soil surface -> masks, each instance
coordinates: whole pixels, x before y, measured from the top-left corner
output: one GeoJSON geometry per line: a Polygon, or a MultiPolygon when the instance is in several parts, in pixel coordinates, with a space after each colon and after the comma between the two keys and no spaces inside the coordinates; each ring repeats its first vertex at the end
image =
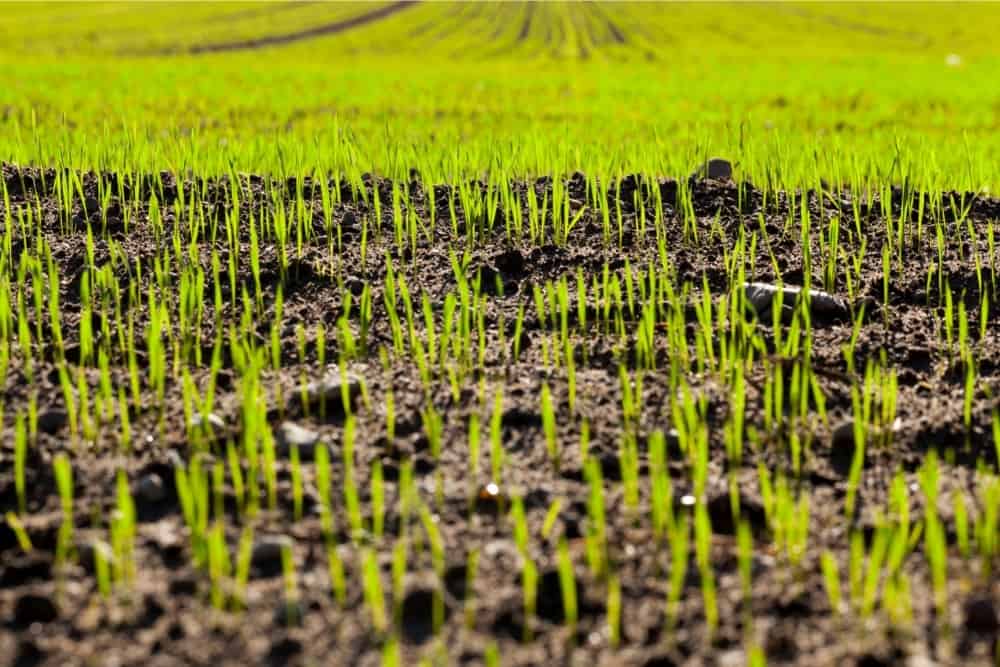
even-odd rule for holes
{"type": "MultiPolygon", "coordinates": [[[[938,212],[949,240],[940,259],[932,224],[920,242],[910,239],[884,302],[881,252],[887,213],[899,217],[904,192],[893,188],[891,202],[867,193],[763,193],[751,184],[704,180],[691,182],[697,242],[686,236],[676,182],[629,177],[601,189],[622,210],[624,225],[605,243],[601,220],[586,209],[565,243],[511,243],[502,212],[465,260],[464,276],[483,279],[485,341],[482,366],[452,389],[447,376],[434,377],[427,391],[411,355],[378,354],[394,342],[383,294],[387,256],[419,305],[422,292],[437,314],[458,285],[449,250],[461,251],[473,221],[459,207],[456,226],[449,218],[449,186],[408,182],[413,212],[423,225],[415,250],[398,247],[393,235],[391,182],[366,176],[363,192],[332,180],[340,198],[327,221],[316,182],[242,177],[237,203],[229,181],[180,181],[170,174],[136,177],[82,174],[82,197],[60,203],[53,194],[57,171],[3,166],[10,211],[32,211],[58,272],[66,364],[75,380],[80,358],[81,284],[93,268],[110,267],[133,314],[144,401],[130,408],[131,438],[123,450],[117,418],[99,427],[93,442],[72,442],[49,324],[31,321],[34,368],[26,369],[15,349],[3,385],[3,437],[0,441],[0,510],[18,512],[14,470],[14,417],[37,403],[38,425],[27,454],[25,529],[34,549],[25,553],[10,523],[0,524],[0,663],[21,665],[314,664],[373,665],[381,662],[386,641],[372,626],[362,583],[365,554],[374,554],[404,665],[428,656],[434,663],[482,664],[495,645],[502,664],[743,665],[755,644],[771,664],[845,665],[992,664],[999,635],[1000,583],[958,552],[952,497],[962,491],[975,518],[977,464],[996,470],[991,418],[1000,397],[1000,308],[986,228],[1000,217],[1000,201],[952,192],[938,212]],[[846,520],[844,506],[853,448],[834,433],[851,412],[852,375],[841,349],[852,339],[852,321],[814,321],[814,363],[830,420],[813,422],[798,477],[784,448],[763,439],[747,446],[740,466],[728,464],[722,427],[733,392],[713,375],[684,368],[688,383],[708,404],[709,458],[705,503],[713,529],[710,558],[717,595],[719,626],[709,633],[694,544],[673,629],[664,621],[672,555],[650,525],[648,438],[656,429],[667,433],[675,512],[690,515],[691,471],[669,436],[673,428],[666,332],[657,329],[658,370],[645,373],[635,426],[640,469],[638,513],[626,507],[619,454],[623,425],[620,361],[634,379],[634,359],[616,334],[570,320],[576,351],[576,399],[571,412],[566,369],[546,362],[554,337],[535,314],[533,287],[583,272],[588,284],[606,267],[616,276],[662,262],[653,224],[640,221],[636,201],[662,205],[664,248],[678,284],[691,283],[687,337],[694,351],[697,303],[705,284],[716,300],[729,288],[725,255],[741,234],[758,234],[758,253],[746,281],[803,284],[804,256],[799,224],[803,201],[816,225],[842,215],[841,245],[848,254],[867,242],[855,300],[869,305],[856,344],[857,368],[882,357],[898,374],[898,409],[890,443],[867,450],[854,518],[846,520]],[[253,525],[255,545],[243,612],[213,609],[209,572],[195,567],[174,468],[192,457],[180,375],[168,373],[162,411],[145,381],[147,294],[154,283],[158,262],[192,193],[207,219],[241,218],[237,295],[222,272],[223,330],[217,331],[210,247],[228,261],[224,224],[215,239],[202,229],[197,251],[188,253],[189,231],[182,232],[182,252],[206,274],[202,365],[184,363],[203,392],[216,336],[242,317],[241,287],[254,291],[247,219],[274,205],[272,190],[303,193],[315,226],[299,248],[292,238],[284,272],[274,238],[259,238],[263,310],[273,319],[277,289],[283,290],[282,369],[264,371],[268,423],[277,431],[288,420],[330,445],[337,549],[346,571],[346,600],[334,599],[321,525],[314,463],[303,448],[302,518],[295,517],[288,450],[278,447],[276,502],[250,519],[240,514],[230,477],[221,490],[221,523],[234,563],[243,527],[253,525]],[[924,516],[917,472],[932,448],[941,452],[941,513],[949,542],[948,603],[944,616],[936,608],[920,542],[903,564],[913,592],[909,620],[899,621],[879,605],[870,617],[832,611],[819,565],[824,550],[836,556],[846,598],[849,532],[857,527],[870,546],[897,470],[906,480],[914,523],[924,516]],[[344,414],[334,409],[322,418],[291,398],[302,385],[329,373],[318,357],[315,328],[322,322],[331,337],[325,361],[336,361],[345,293],[354,295],[351,325],[357,333],[358,299],[367,285],[373,298],[367,350],[346,367],[365,385],[356,403],[355,471],[364,523],[372,522],[371,474],[378,461],[385,481],[384,535],[352,535],[342,497],[344,414]],[[609,582],[587,568],[588,488],[579,444],[584,421],[604,479],[608,559],[621,591],[621,631],[617,647],[608,629],[609,582]],[[104,598],[99,594],[94,554],[108,538],[119,470],[126,471],[136,506],[135,580],[104,598]],[[791,489],[809,498],[809,546],[796,566],[776,544],[759,483],[759,466],[786,475],[791,489]],[[980,378],[967,414],[964,367],[940,334],[943,308],[928,291],[928,268],[940,261],[957,302],[964,302],[980,378]],[[51,462],[61,451],[70,455],[74,476],[73,547],[64,559],[56,555],[63,518],[51,462]],[[408,466],[444,547],[444,563],[434,563],[419,516],[401,520],[398,488],[408,466]],[[528,555],[538,571],[536,613],[524,613],[522,563],[508,511],[514,496],[522,498],[529,531],[528,555]],[[742,589],[731,487],[754,539],[749,602],[742,589]],[[503,470],[493,494],[489,429],[496,392],[502,387],[503,470]],[[562,539],[574,564],[578,622],[569,628],[557,562],[562,539]],[[543,384],[551,388],[560,461],[549,457],[540,401],[543,384]],[[392,591],[393,549],[404,531],[410,539],[403,591],[392,591]],[[283,544],[291,544],[299,606],[289,609],[280,555],[283,544]],[[469,465],[468,421],[476,413],[483,429],[480,469],[469,465]],[[440,456],[431,450],[425,416],[429,402],[441,417],[440,456]],[[514,323],[522,303],[525,312],[519,359],[512,359],[514,323]],[[381,197],[382,232],[362,229],[375,213],[374,198],[381,197]],[[985,291],[993,304],[981,338],[979,303],[985,291]],[[153,225],[149,201],[155,192],[164,230],[153,225]],[[394,438],[386,432],[389,393],[396,414],[394,438]],[[473,582],[466,567],[471,551],[480,555],[473,582]],[[560,508],[547,532],[542,525],[556,500],[560,508]],[[112,186],[106,202],[99,201],[98,179],[112,186]],[[443,600],[443,622],[436,632],[432,618],[443,600]],[[300,356],[298,324],[307,340],[300,356]]],[[[227,441],[240,443],[242,392],[231,353],[222,354],[207,460],[227,464],[227,441]]],[[[747,427],[763,430],[763,376],[758,363],[746,378],[747,427]]],[[[13,233],[11,286],[30,284],[15,259],[37,243],[13,233]]],[[[107,361],[115,389],[129,386],[128,360],[114,355],[107,361]]],[[[578,211],[589,198],[586,178],[577,174],[564,182],[578,211]]],[[[514,192],[552,192],[551,178],[513,183],[514,192]]],[[[101,389],[97,362],[82,374],[93,398],[101,389]]],[[[272,324],[265,316],[253,324],[264,346],[272,324]]],[[[89,314],[94,330],[118,334],[99,314],[89,314]]],[[[846,295],[843,264],[832,292],[846,295]]],[[[822,285],[820,261],[813,262],[812,285],[822,285]]]]}

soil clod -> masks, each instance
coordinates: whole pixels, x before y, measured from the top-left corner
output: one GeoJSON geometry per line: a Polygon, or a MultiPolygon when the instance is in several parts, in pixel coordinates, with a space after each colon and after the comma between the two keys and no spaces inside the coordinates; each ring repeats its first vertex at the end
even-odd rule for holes
{"type": "Polygon", "coordinates": [[[410,643],[422,644],[429,640],[433,635],[434,630],[433,623],[435,605],[444,603],[435,601],[436,591],[426,588],[420,588],[409,591],[403,601],[402,616],[402,625],[404,638],[410,643]]]}
{"type": "Polygon", "coordinates": [[[52,435],[57,433],[67,425],[68,417],[66,410],[55,408],[41,411],[38,416],[38,427],[41,432],[52,435]]]}
{"type": "Polygon", "coordinates": [[[45,654],[35,641],[31,639],[22,639],[18,646],[16,661],[13,663],[18,667],[33,667],[40,664],[44,661],[45,654]]]}
{"type": "Polygon", "coordinates": [[[305,614],[305,607],[298,601],[285,601],[280,603],[275,607],[274,614],[274,623],[280,627],[297,627],[302,625],[305,614]]]}
{"type": "MultiPolygon", "coordinates": [[[[566,612],[561,578],[558,570],[550,570],[543,573],[538,581],[537,600],[537,613],[540,618],[554,624],[560,624],[566,621],[566,612]]],[[[574,580],[576,599],[580,605],[584,600],[584,592],[579,582],[574,580]]]]}
{"type": "Polygon", "coordinates": [[[734,515],[732,498],[729,493],[721,493],[711,498],[708,502],[707,507],[712,526],[713,532],[725,535],[736,535],[739,522],[746,521],[753,534],[761,534],[765,531],[767,526],[766,515],[762,506],[755,501],[741,494],[738,500],[738,514],[734,515]]]}
{"type": "Polygon", "coordinates": [[[10,559],[0,575],[0,587],[11,587],[38,580],[43,581],[50,576],[52,568],[51,560],[40,555],[27,554],[22,556],[10,559]]]}
{"type": "Polygon", "coordinates": [[[964,620],[965,628],[971,632],[985,636],[992,636],[997,634],[1000,629],[1000,621],[994,601],[991,597],[984,595],[975,595],[966,601],[964,608],[964,620]]]}
{"type": "Polygon", "coordinates": [[[39,594],[28,593],[19,597],[15,605],[11,623],[16,628],[26,628],[35,623],[49,623],[57,618],[58,612],[54,603],[50,598],[39,594]]]}
{"type": "Polygon", "coordinates": [[[269,660],[274,664],[286,664],[289,659],[293,658],[301,653],[303,648],[301,641],[288,637],[283,637],[272,642],[268,656],[269,660]]]}
{"type": "Polygon", "coordinates": [[[133,493],[136,501],[143,505],[154,505],[159,503],[165,499],[166,493],[163,480],[158,473],[150,473],[140,478],[136,483],[133,493]]]}
{"type": "Polygon", "coordinates": [[[715,180],[727,180],[732,178],[732,165],[728,160],[718,157],[713,157],[708,159],[705,163],[697,168],[691,175],[691,179],[704,178],[715,180]]]}
{"type": "Polygon", "coordinates": [[[282,535],[270,535],[261,537],[254,545],[251,556],[251,564],[260,576],[265,577],[277,576],[282,570],[282,555],[285,549],[292,549],[293,543],[289,537],[282,535]]]}

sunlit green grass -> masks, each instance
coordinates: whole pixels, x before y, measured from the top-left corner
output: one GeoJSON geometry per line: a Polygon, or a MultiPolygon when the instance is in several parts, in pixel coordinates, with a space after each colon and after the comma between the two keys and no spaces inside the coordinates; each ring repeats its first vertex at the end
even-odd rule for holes
{"type": "Polygon", "coordinates": [[[702,158],[716,153],[735,161],[737,173],[760,183],[810,186],[817,177],[840,183],[887,179],[969,190],[999,186],[994,165],[1000,153],[1000,93],[991,82],[1000,60],[985,32],[998,11],[990,5],[635,5],[537,6],[524,39],[517,32],[528,10],[518,5],[418,5],[343,32],[261,50],[191,56],[152,54],[170,45],[182,52],[194,43],[283,34],[373,10],[375,5],[319,5],[290,8],[260,17],[267,5],[241,6],[13,6],[0,22],[10,39],[1,58],[8,75],[0,99],[4,114],[0,156],[17,162],[135,170],[188,169],[217,175],[232,164],[245,171],[288,172],[359,170],[400,177],[413,167],[436,179],[501,172],[536,174],[581,170],[598,175],[640,171],[685,177],[702,158]],[[623,41],[596,28],[612,20],[623,41]]]}

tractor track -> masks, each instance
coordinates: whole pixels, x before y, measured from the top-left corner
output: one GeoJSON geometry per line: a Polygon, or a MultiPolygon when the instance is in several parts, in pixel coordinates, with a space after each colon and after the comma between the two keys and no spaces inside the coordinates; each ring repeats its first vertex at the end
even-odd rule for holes
{"type": "MultiPolygon", "coordinates": [[[[401,0],[356,16],[292,32],[232,41],[195,44],[182,51],[194,55],[240,51],[253,50],[279,45],[283,45],[343,32],[383,19],[410,8],[417,4],[417,0],[401,0]]],[[[168,49],[157,53],[176,53],[177,49],[168,49]]]]}

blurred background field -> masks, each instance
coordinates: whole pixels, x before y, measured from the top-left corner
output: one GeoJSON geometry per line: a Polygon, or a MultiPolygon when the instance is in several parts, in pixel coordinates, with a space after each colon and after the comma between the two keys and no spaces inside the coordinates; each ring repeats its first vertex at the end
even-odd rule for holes
{"type": "Polygon", "coordinates": [[[296,3],[65,3],[5,5],[0,26],[5,85],[0,88],[0,159],[22,163],[130,170],[183,169],[215,173],[229,169],[286,173],[371,170],[394,178],[415,167],[434,179],[503,174],[646,172],[681,177],[706,155],[721,154],[736,162],[737,175],[776,186],[812,184],[820,178],[840,183],[910,181],[936,188],[997,189],[1000,148],[1000,55],[993,32],[1000,21],[1000,4],[702,4],[296,3]]]}

